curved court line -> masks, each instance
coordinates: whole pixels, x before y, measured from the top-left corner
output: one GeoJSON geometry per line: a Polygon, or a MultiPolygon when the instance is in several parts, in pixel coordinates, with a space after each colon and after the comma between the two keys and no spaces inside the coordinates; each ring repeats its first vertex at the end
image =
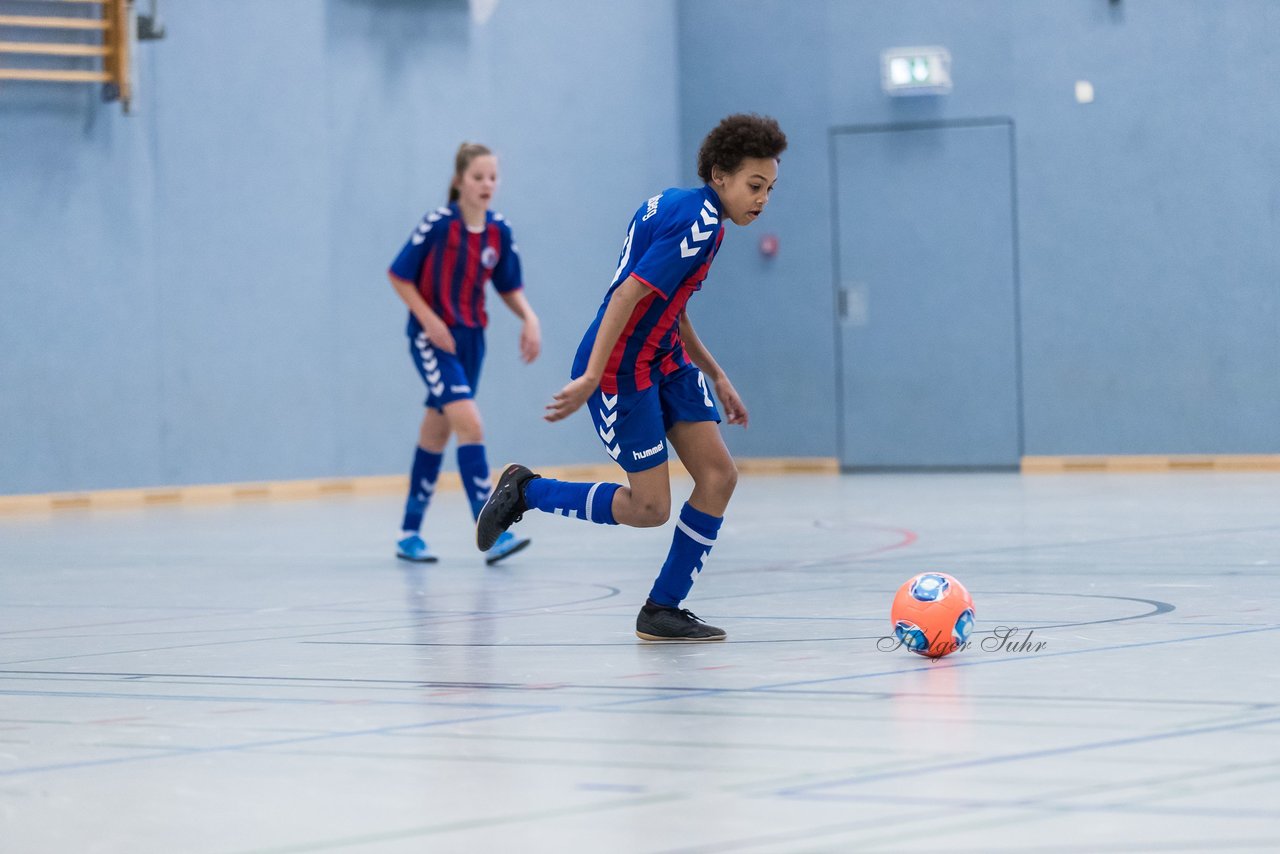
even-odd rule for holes
{"type": "MultiPolygon", "coordinates": [[[[603,595],[560,603],[541,604],[487,611],[472,611],[465,614],[445,611],[435,612],[423,612],[424,615],[437,613],[443,616],[448,615],[459,617],[459,619],[440,620],[430,616],[427,621],[415,623],[415,627],[431,625],[477,622],[505,616],[519,616],[543,613],[554,608],[563,608],[600,602],[620,596],[622,589],[612,585],[590,582],[586,582],[585,586],[602,588],[606,591],[603,595]]],[[[569,586],[584,586],[584,583],[569,584],[569,586]]]]}
{"type": "MultiPolygon", "coordinates": [[[[1020,595],[1053,596],[1084,598],[1093,598],[1128,601],[1151,605],[1152,611],[1131,616],[1076,622],[1035,626],[1034,629],[1072,628],[1113,623],[1139,619],[1144,619],[1176,611],[1176,606],[1170,603],[1152,599],[1104,594],[1063,593],[1028,591],[988,591],[980,595],[1020,595]]],[[[1004,621],[1004,625],[1014,621],[1004,621]]]]}
{"type": "Polygon", "coordinates": [[[1176,532],[1171,533],[1107,538],[1051,543],[1032,543],[1020,545],[945,552],[923,553],[913,553],[912,558],[931,559],[943,557],[963,557],[967,556],[1053,549],[1071,548],[1081,546],[1116,545],[1204,537],[1225,534],[1256,533],[1263,532],[1280,531],[1280,526],[1268,525],[1254,527],[1176,532]]]}
{"type": "MultiPolygon", "coordinates": [[[[273,625],[263,628],[275,631],[290,629],[322,629],[340,627],[358,627],[354,631],[378,631],[420,627],[428,623],[416,622],[407,627],[403,623],[404,619],[429,620],[431,625],[459,622],[479,622],[481,618],[491,618],[497,616],[517,616],[525,612],[540,612],[547,609],[600,602],[620,595],[622,589],[609,585],[587,582],[587,586],[604,588],[607,593],[595,597],[567,602],[528,606],[512,609],[486,610],[410,610],[407,615],[403,608],[386,610],[399,616],[362,620],[343,620],[306,626],[301,624],[273,625]]],[[[127,632],[106,636],[112,638],[158,637],[170,635],[221,634],[247,631],[245,626],[230,626],[144,632],[127,632]]],[[[43,635],[31,638],[16,638],[22,640],[103,639],[101,635],[43,635]]],[[[290,608],[279,609],[279,613],[303,614],[315,612],[311,609],[290,608]]],[[[317,631],[294,637],[306,637],[318,634],[337,634],[352,633],[347,631],[321,632],[317,631]]],[[[244,616],[263,612],[258,609],[254,611],[237,612],[225,616],[244,616]]],[[[474,598],[475,591],[459,591],[458,595],[474,598]]],[[[19,630],[30,633],[42,631],[41,629],[19,630]]],[[[574,583],[572,587],[582,587],[583,583],[574,583]]],[[[351,613],[368,613],[355,610],[351,613]]],[[[177,617],[168,619],[185,619],[177,617]]]]}
{"type": "MultiPolygon", "coordinates": [[[[616,641],[483,642],[455,641],[424,642],[416,641],[300,641],[306,644],[355,646],[517,648],[585,648],[618,646],[659,647],[666,644],[642,644],[629,637],[616,641]]],[[[1057,596],[1129,601],[1152,605],[1152,610],[1139,614],[1094,620],[1034,626],[1034,630],[1065,628],[1073,628],[1129,621],[1157,616],[1177,610],[1175,605],[1158,600],[1103,594],[1082,594],[1027,591],[987,591],[985,595],[1002,595],[1057,596]]],[[[887,637],[886,632],[872,635],[785,638],[733,639],[725,642],[736,644],[823,643],[844,641],[877,640],[887,637]]],[[[846,617],[830,617],[814,618],[796,617],[791,620],[810,620],[826,622],[853,619],[846,617]]],[[[975,636],[992,635],[996,629],[984,629],[973,632],[975,636]]],[[[1002,620],[996,627],[1023,624],[1013,620],[1002,620]]],[[[451,622],[470,622],[469,618],[451,622]]],[[[748,617],[739,619],[769,619],[748,617]]],[[[764,590],[758,595],[769,595],[764,590]]]]}
{"type": "Polygon", "coordinates": [[[910,529],[890,526],[860,525],[855,524],[847,527],[865,530],[894,533],[899,536],[899,540],[887,545],[838,555],[795,562],[782,562],[738,569],[716,569],[716,575],[728,575],[778,571],[785,569],[802,569],[829,564],[833,562],[854,562],[867,559],[873,556],[909,547],[918,541],[919,535],[910,529]]]}
{"type": "MultiPolygon", "coordinates": [[[[300,634],[278,635],[221,640],[136,649],[100,651],[87,652],[58,656],[0,661],[0,667],[9,667],[13,665],[117,655],[125,655],[146,652],[153,652],[268,641],[294,640],[317,637],[368,632],[370,628],[362,628],[330,632],[308,632],[300,634]]],[[[585,586],[603,588],[606,592],[602,595],[566,603],[571,605],[602,601],[620,595],[620,589],[609,585],[590,583],[585,586]]],[[[543,604],[504,611],[489,612],[494,616],[520,615],[526,612],[537,612],[560,606],[543,604]]],[[[416,619],[410,615],[403,618],[413,622],[384,627],[379,631],[421,628],[424,624],[421,619],[416,619]]],[[[265,627],[260,631],[270,631],[270,627],[265,627]]],[[[466,619],[448,622],[467,622],[466,619]]]]}

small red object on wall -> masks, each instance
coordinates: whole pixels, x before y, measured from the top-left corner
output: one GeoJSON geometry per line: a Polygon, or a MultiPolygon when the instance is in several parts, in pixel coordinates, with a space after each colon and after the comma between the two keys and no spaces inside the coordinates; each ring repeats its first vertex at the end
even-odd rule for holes
{"type": "Polygon", "coordinates": [[[775,234],[767,233],[761,236],[759,244],[759,248],[762,255],[767,258],[771,258],[777,255],[779,248],[779,239],[775,234]]]}

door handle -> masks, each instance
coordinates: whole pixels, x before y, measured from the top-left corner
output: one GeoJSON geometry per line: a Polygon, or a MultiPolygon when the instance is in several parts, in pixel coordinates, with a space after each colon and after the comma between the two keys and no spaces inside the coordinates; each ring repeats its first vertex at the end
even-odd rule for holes
{"type": "Polygon", "coordinates": [[[837,289],[837,316],[841,325],[861,327],[867,325],[868,319],[868,312],[867,285],[862,282],[851,282],[837,289]]]}

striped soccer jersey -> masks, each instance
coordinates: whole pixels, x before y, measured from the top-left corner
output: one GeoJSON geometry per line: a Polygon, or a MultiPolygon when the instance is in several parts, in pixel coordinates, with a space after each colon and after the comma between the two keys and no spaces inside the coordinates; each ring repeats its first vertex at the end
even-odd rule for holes
{"type": "Polygon", "coordinates": [[[609,357],[600,387],[606,394],[641,392],[662,378],[690,364],[679,337],[679,319],[691,295],[700,289],[723,238],[719,197],[709,185],[693,189],[669,189],[643,203],[631,220],[614,278],[596,316],[582,340],[573,365],[574,378],[585,372],[601,321],[616,289],[632,275],[652,290],[636,306],[609,357]]]}
{"type": "MultiPolygon", "coordinates": [[[[390,267],[390,272],[398,278],[415,283],[424,300],[451,327],[485,328],[488,320],[485,305],[485,286],[491,280],[499,293],[507,293],[522,288],[520,258],[509,225],[501,214],[488,210],[483,228],[479,231],[471,231],[463,220],[457,204],[453,203],[426,214],[390,267]]],[[[418,335],[422,327],[410,312],[407,331],[410,336],[418,335]]]]}

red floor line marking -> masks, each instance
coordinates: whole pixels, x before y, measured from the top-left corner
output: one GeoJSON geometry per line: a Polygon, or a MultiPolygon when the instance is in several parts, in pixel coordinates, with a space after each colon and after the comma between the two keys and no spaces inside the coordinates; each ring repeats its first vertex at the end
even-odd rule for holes
{"type": "Polygon", "coordinates": [[[616,677],[622,679],[639,678],[657,676],[661,674],[657,672],[650,672],[646,673],[639,673],[616,677]]]}
{"type": "Polygon", "coordinates": [[[747,567],[737,570],[721,571],[725,574],[736,572],[752,572],[771,571],[810,567],[828,563],[858,561],[886,552],[909,547],[918,541],[919,535],[914,531],[903,528],[868,525],[853,525],[853,527],[865,530],[894,532],[902,537],[896,542],[872,549],[795,562],[772,563],[754,567],[747,567]]]}
{"type": "Polygon", "coordinates": [[[918,534],[908,529],[901,528],[870,526],[858,526],[875,530],[891,531],[900,534],[903,538],[899,542],[869,551],[846,556],[845,559],[852,559],[865,558],[875,554],[907,547],[915,543],[918,539],[918,534]]]}

